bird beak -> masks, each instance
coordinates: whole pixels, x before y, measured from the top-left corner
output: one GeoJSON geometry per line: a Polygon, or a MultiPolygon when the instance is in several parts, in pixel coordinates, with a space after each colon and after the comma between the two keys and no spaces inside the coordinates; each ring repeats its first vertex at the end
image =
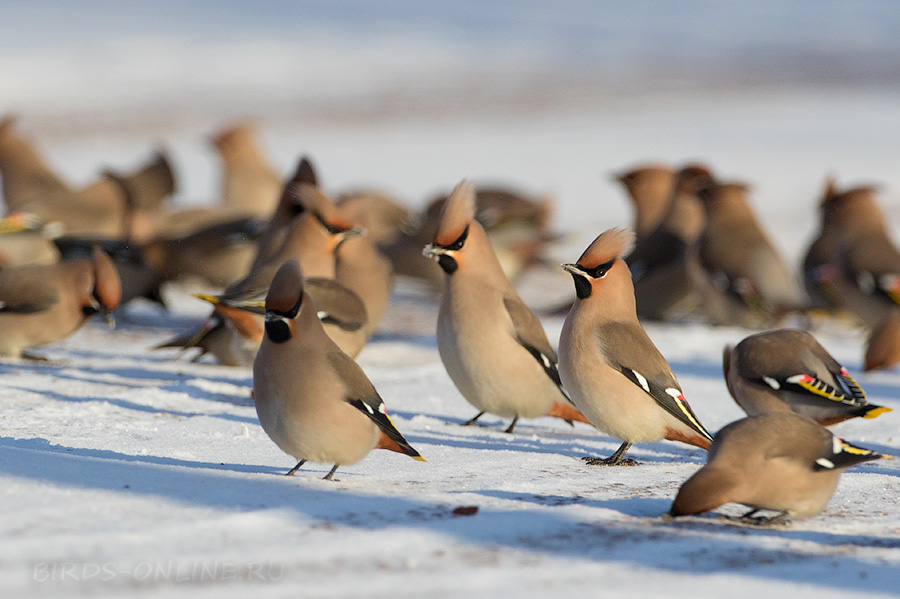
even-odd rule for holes
{"type": "Polygon", "coordinates": [[[561,268],[566,271],[572,274],[577,274],[583,276],[584,274],[580,267],[576,264],[570,263],[561,264],[561,268]]]}
{"type": "Polygon", "coordinates": [[[433,260],[438,262],[440,255],[445,255],[450,251],[446,249],[433,243],[430,243],[423,247],[422,253],[425,257],[433,260]]]}
{"type": "Polygon", "coordinates": [[[358,228],[354,227],[345,230],[341,232],[339,236],[341,241],[353,237],[362,237],[367,235],[368,231],[364,228],[358,228]]]}
{"type": "Polygon", "coordinates": [[[115,329],[115,320],[114,316],[113,311],[108,309],[101,304],[93,297],[91,301],[93,307],[103,318],[107,325],[111,329],[115,329]]]}

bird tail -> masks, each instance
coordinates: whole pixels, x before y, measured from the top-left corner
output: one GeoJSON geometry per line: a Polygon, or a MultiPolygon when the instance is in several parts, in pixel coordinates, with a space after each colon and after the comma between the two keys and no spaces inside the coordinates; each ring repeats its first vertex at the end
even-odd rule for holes
{"type": "Polygon", "coordinates": [[[572,406],[559,402],[555,402],[545,416],[557,417],[570,422],[576,421],[591,424],[589,420],[578,410],[572,406]]]}
{"type": "Polygon", "coordinates": [[[861,408],[859,415],[863,418],[870,419],[875,418],[879,416],[884,413],[892,411],[892,408],[877,405],[873,404],[869,404],[861,408]]]}
{"type": "Polygon", "coordinates": [[[418,461],[426,461],[405,439],[398,431],[393,431],[397,434],[391,434],[383,429],[378,443],[376,446],[377,449],[384,449],[405,454],[418,461]]]}

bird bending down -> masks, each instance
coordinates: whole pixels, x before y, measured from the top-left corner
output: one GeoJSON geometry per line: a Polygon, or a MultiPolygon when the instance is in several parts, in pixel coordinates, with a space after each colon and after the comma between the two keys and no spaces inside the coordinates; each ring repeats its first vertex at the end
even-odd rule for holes
{"type": "Polygon", "coordinates": [[[782,514],[770,519],[754,519],[755,523],[774,524],[784,522],[791,517],[806,518],[820,513],[834,493],[840,473],[858,463],[882,458],[893,459],[870,450],[855,446],[837,437],[811,419],[789,412],[760,414],[731,423],[718,432],[709,450],[707,463],[681,486],[669,513],[673,517],[698,514],[712,510],[727,503],[740,503],[752,508],[742,519],[748,519],[759,510],[773,510],[782,514]]]}
{"type": "Polygon", "coordinates": [[[265,334],[253,365],[253,396],[260,423],[267,434],[283,450],[300,461],[288,474],[292,474],[306,461],[335,464],[325,479],[331,479],[338,466],[357,463],[373,449],[381,448],[403,453],[419,461],[425,461],[396,428],[387,413],[383,401],[360,367],[328,337],[316,313],[316,307],[304,289],[304,280],[298,261],[290,259],[276,272],[265,301],[265,334]]]}
{"type": "Polygon", "coordinates": [[[558,359],[539,320],[522,300],[505,274],[483,228],[475,219],[475,190],[471,183],[464,180],[453,191],[444,206],[433,242],[425,247],[424,254],[437,261],[445,274],[445,283],[438,317],[437,342],[439,353],[446,370],[463,397],[480,412],[466,424],[471,424],[485,412],[513,420],[506,432],[511,433],[519,418],[533,418],[548,415],[570,420],[588,421],[571,404],[562,388],[557,368],[558,359]]]}
{"type": "Polygon", "coordinates": [[[767,412],[783,412],[792,411],[811,418],[823,426],[830,426],[855,417],[874,418],[892,409],[868,403],[865,393],[847,371],[809,333],[800,330],[784,329],[750,335],[733,348],[726,347],[723,354],[723,367],[728,390],[739,406],[749,415],[767,412]]]}
{"type": "Polygon", "coordinates": [[[561,333],[559,371],[562,382],[576,406],[596,428],[624,441],[614,454],[607,459],[585,458],[590,464],[613,465],[630,465],[636,463],[623,457],[634,442],[654,442],[664,439],[678,441],[706,449],[712,439],[687,402],[669,365],[651,341],[637,319],[631,274],[622,256],[627,254],[633,242],[634,234],[625,229],[611,229],[598,236],[576,263],[562,265],[573,277],[577,296],[570,310],[561,333]]]}

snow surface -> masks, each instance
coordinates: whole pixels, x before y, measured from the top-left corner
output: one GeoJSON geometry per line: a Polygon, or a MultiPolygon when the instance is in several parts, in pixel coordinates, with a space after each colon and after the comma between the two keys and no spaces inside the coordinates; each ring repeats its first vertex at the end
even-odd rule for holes
{"type": "MultiPolygon", "coordinates": [[[[585,466],[581,456],[611,454],[619,442],[584,426],[548,419],[521,421],[509,436],[498,418],[485,416],[478,427],[458,426],[475,413],[449,382],[433,340],[437,300],[415,284],[400,282],[381,330],[359,358],[398,426],[428,463],[381,451],[337,472],[337,482],[320,481],[331,465],[308,465],[290,479],[281,475],[294,464],[261,431],[252,403],[250,370],[179,360],[176,352],[147,349],[201,322],[207,308],[178,287],[167,289],[173,312],[137,302],[120,312],[115,331],[95,321],[65,341],[41,349],[50,362],[0,362],[0,587],[3,597],[91,596],[494,597],[594,596],[679,597],[871,597],[900,595],[900,461],[867,463],[845,474],[825,513],[782,530],[729,525],[714,515],[663,522],[678,486],[704,462],[704,451],[669,442],[637,445],[630,453],[642,467],[607,469],[585,466]]],[[[162,15],[141,8],[103,13],[113,2],[92,0],[76,4],[0,2],[0,110],[14,109],[50,159],[72,182],[88,182],[103,166],[135,166],[160,142],[170,148],[180,178],[179,204],[210,202],[217,192],[217,167],[205,136],[237,116],[258,116],[265,150],[285,173],[303,152],[312,155],[328,190],[376,184],[416,206],[465,177],[511,183],[557,196],[557,229],[570,233],[551,260],[572,260],[599,231],[631,222],[630,208],[607,174],[643,160],[707,160],[719,174],[753,182],[756,207],[778,246],[796,264],[816,226],[815,202],[827,172],[843,183],[880,182],[884,207],[897,227],[900,216],[900,90],[896,71],[898,9],[888,2],[752,3],[687,2],[681,12],[664,3],[543,3],[459,3],[458,9],[420,8],[416,2],[322,3],[305,16],[299,3],[271,2],[270,12],[222,1],[214,18],[193,3],[168,2],[162,15]]],[[[694,324],[647,324],[648,333],[669,360],[694,410],[711,431],[742,416],[721,380],[721,349],[751,331],[694,324]]],[[[872,401],[895,409],[875,420],[842,423],[835,433],[874,450],[900,455],[900,371],[860,374],[864,335],[839,323],[815,330],[820,341],[857,377],[872,401]]],[[[570,295],[572,281],[560,271],[534,272],[521,286],[526,302],[547,307],[570,295]]],[[[558,339],[562,317],[544,317],[550,339],[558,339]]],[[[739,514],[740,506],[727,506],[715,514],[739,514]]]]}

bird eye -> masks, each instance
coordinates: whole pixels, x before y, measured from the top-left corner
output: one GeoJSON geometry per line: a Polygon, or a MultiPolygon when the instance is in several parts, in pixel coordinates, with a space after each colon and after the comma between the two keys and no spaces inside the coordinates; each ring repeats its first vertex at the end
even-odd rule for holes
{"type": "Polygon", "coordinates": [[[446,247],[447,251],[448,250],[456,251],[461,249],[466,241],[469,230],[469,226],[466,226],[463,232],[453,243],[446,247]]]}
{"type": "Polygon", "coordinates": [[[601,264],[596,267],[592,269],[584,269],[584,272],[588,275],[593,278],[603,278],[615,263],[616,259],[615,258],[605,263],[601,264]]]}
{"type": "Polygon", "coordinates": [[[346,230],[332,225],[326,221],[322,215],[317,212],[314,212],[316,218],[325,229],[327,230],[329,234],[334,235],[340,234],[346,230]]]}

